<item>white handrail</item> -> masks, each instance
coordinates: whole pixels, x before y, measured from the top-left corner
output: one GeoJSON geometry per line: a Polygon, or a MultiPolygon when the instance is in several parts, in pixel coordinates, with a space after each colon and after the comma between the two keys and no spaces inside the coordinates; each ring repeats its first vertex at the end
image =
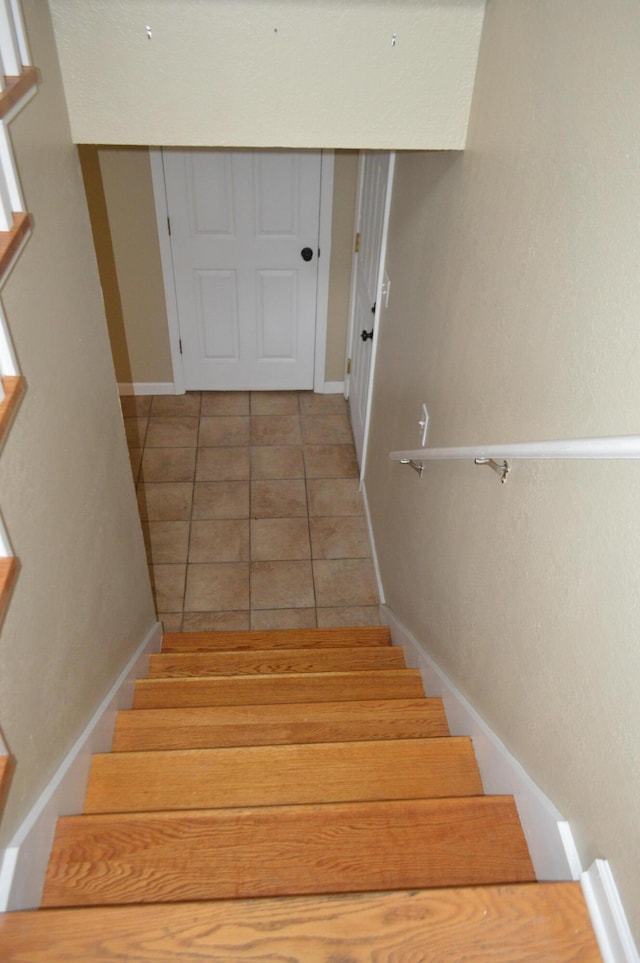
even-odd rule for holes
{"type": "Polygon", "coordinates": [[[624,435],[534,442],[497,444],[460,447],[425,448],[403,451],[392,451],[389,456],[392,461],[412,461],[478,459],[622,459],[640,458],[640,435],[624,435]]]}

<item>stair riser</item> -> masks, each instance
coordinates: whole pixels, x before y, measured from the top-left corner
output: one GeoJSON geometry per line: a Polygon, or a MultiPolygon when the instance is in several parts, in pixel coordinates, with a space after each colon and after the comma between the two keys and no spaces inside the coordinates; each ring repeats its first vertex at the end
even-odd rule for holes
{"type": "Polygon", "coordinates": [[[285,703],[295,703],[329,701],[350,701],[362,699],[418,698],[424,694],[419,670],[402,669],[376,672],[330,673],[266,677],[238,677],[202,679],[141,680],[137,683],[134,695],[134,708],[157,708],[285,703]]]}
{"type": "Polygon", "coordinates": [[[43,906],[87,905],[373,891],[531,881],[535,879],[513,800],[507,797],[478,797],[473,799],[285,807],[185,814],[181,813],[66,817],[59,821],[43,898],[43,906]]]}
{"type": "Polygon", "coordinates": [[[315,648],[390,646],[391,640],[389,628],[380,626],[364,627],[313,629],[291,629],[285,630],[173,633],[164,633],[162,652],[187,652],[244,651],[256,649],[278,650],[311,646],[315,648]]]}
{"type": "Polygon", "coordinates": [[[482,794],[482,786],[470,739],[464,738],[280,746],[99,755],[94,757],[84,809],[85,813],[134,812],[281,805],[314,803],[469,796],[482,794]]]}
{"type": "Polygon", "coordinates": [[[133,710],[118,713],[112,749],[117,752],[126,751],[228,747],[250,745],[300,744],[363,740],[445,737],[449,732],[441,699],[423,699],[417,700],[400,700],[280,705],[264,705],[259,707],[206,707],[193,709],[133,710]]]}
{"type": "Polygon", "coordinates": [[[291,649],[281,652],[266,651],[203,653],[180,653],[153,655],[150,662],[149,678],[174,678],[187,677],[255,675],[398,669],[406,668],[402,649],[388,647],[366,648],[344,648],[328,649],[291,649]]]}

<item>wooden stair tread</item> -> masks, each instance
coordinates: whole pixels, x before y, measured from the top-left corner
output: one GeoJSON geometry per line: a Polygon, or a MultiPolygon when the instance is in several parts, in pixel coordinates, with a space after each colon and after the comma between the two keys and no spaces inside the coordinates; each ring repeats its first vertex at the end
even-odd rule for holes
{"type": "Polygon", "coordinates": [[[363,699],[418,698],[424,694],[420,673],[416,668],[366,671],[313,673],[284,675],[242,676],[177,679],[141,679],[135,685],[133,708],[153,708],[228,705],[242,705],[266,703],[292,703],[330,701],[349,701],[363,699]]]}
{"type": "Polygon", "coordinates": [[[339,893],[534,881],[534,874],[513,798],[480,796],[467,798],[271,807],[206,811],[72,816],[59,818],[41,904],[46,907],[339,893]]]}
{"type": "Polygon", "coordinates": [[[115,813],[280,805],[481,795],[483,789],[470,738],[449,737],[441,739],[391,740],[291,745],[97,754],[93,758],[84,808],[84,813],[115,813]]]}
{"type": "Polygon", "coordinates": [[[506,963],[597,963],[601,958],[579,883],[569,882],[440,889],[345,896],[306,897],[93,908],[0,914],[0,946],[6,963],[114,963],[129,960],[154,963],[164,960],[182,963],[218,959],[240,961],[289,960],[293,963],[325,963],[329,960],[380,960],[485,963],[502,960],[506,963]]]}
{"type": "Polygon", "coordinates": [[[163,635],[162,652],[227,651],[231,649],[238,651],[256,649],[280,649],[305,647],[378,646],[391,646],[391,639],[388,627],[378,626],[364,627],[313,629],[291,629],[269,630],[169,633],[163,635]]]}
{"type": "Polygon", "coordinates": [[[174,653],[151,655],[148,678],[173,678],[230,675],[257,675],[331,671],[356,671],[398,669],[405,667],[404,653],[399,647],[349,647],[324,649],[302,648],[283,650],[226,651],[210,653],[174,653]]]}
{"type": "Polygon", "coordinates": [[[300,703],[253,706],[226,706],[164,709],[139,709],[122,711],[117,714],[112,752],[128,751],[224,747],[247,745],[273,745],[287,743],[306,743],[385,739],[441,737],[450,735],[441,699],[422,698],[411,700],[375,700],[353,702],[300,703]]]}

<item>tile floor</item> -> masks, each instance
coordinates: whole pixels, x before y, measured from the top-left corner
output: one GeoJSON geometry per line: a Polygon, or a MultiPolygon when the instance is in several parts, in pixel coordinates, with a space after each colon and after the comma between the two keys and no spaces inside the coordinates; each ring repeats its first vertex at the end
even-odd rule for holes
{"type": "Polygon", "coordinates": [[[357,476],[357,467],[346,404],[341,395],[277,392],[190,392],[183,396],[123,397],[122,405],[157,611],[167,631],[287,628],[378,623],[377,591],[357,476]]]}

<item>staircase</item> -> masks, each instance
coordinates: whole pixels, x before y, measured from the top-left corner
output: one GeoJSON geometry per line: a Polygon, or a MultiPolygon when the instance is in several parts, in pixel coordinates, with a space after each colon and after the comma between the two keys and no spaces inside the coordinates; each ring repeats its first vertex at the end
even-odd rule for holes
{"type": "Polygon", "coordinates": [[[386,627],[296,631],[165,635],[162,654],[152,656],[148,678],[137,682],[133,709],[118,714],[112,752],[93,758],[83,814],[59,818],[40,911],[8,914],[0,919],[0,958],[13,961],[245,961],[460,961],[587,961],[601,960],[578,883],[537,883],[512,797],[484,795],[470,739],[450,736],[441,701],[424,697],[419,671],[405,668],[402,650],[392,647],[386,627]]]}

